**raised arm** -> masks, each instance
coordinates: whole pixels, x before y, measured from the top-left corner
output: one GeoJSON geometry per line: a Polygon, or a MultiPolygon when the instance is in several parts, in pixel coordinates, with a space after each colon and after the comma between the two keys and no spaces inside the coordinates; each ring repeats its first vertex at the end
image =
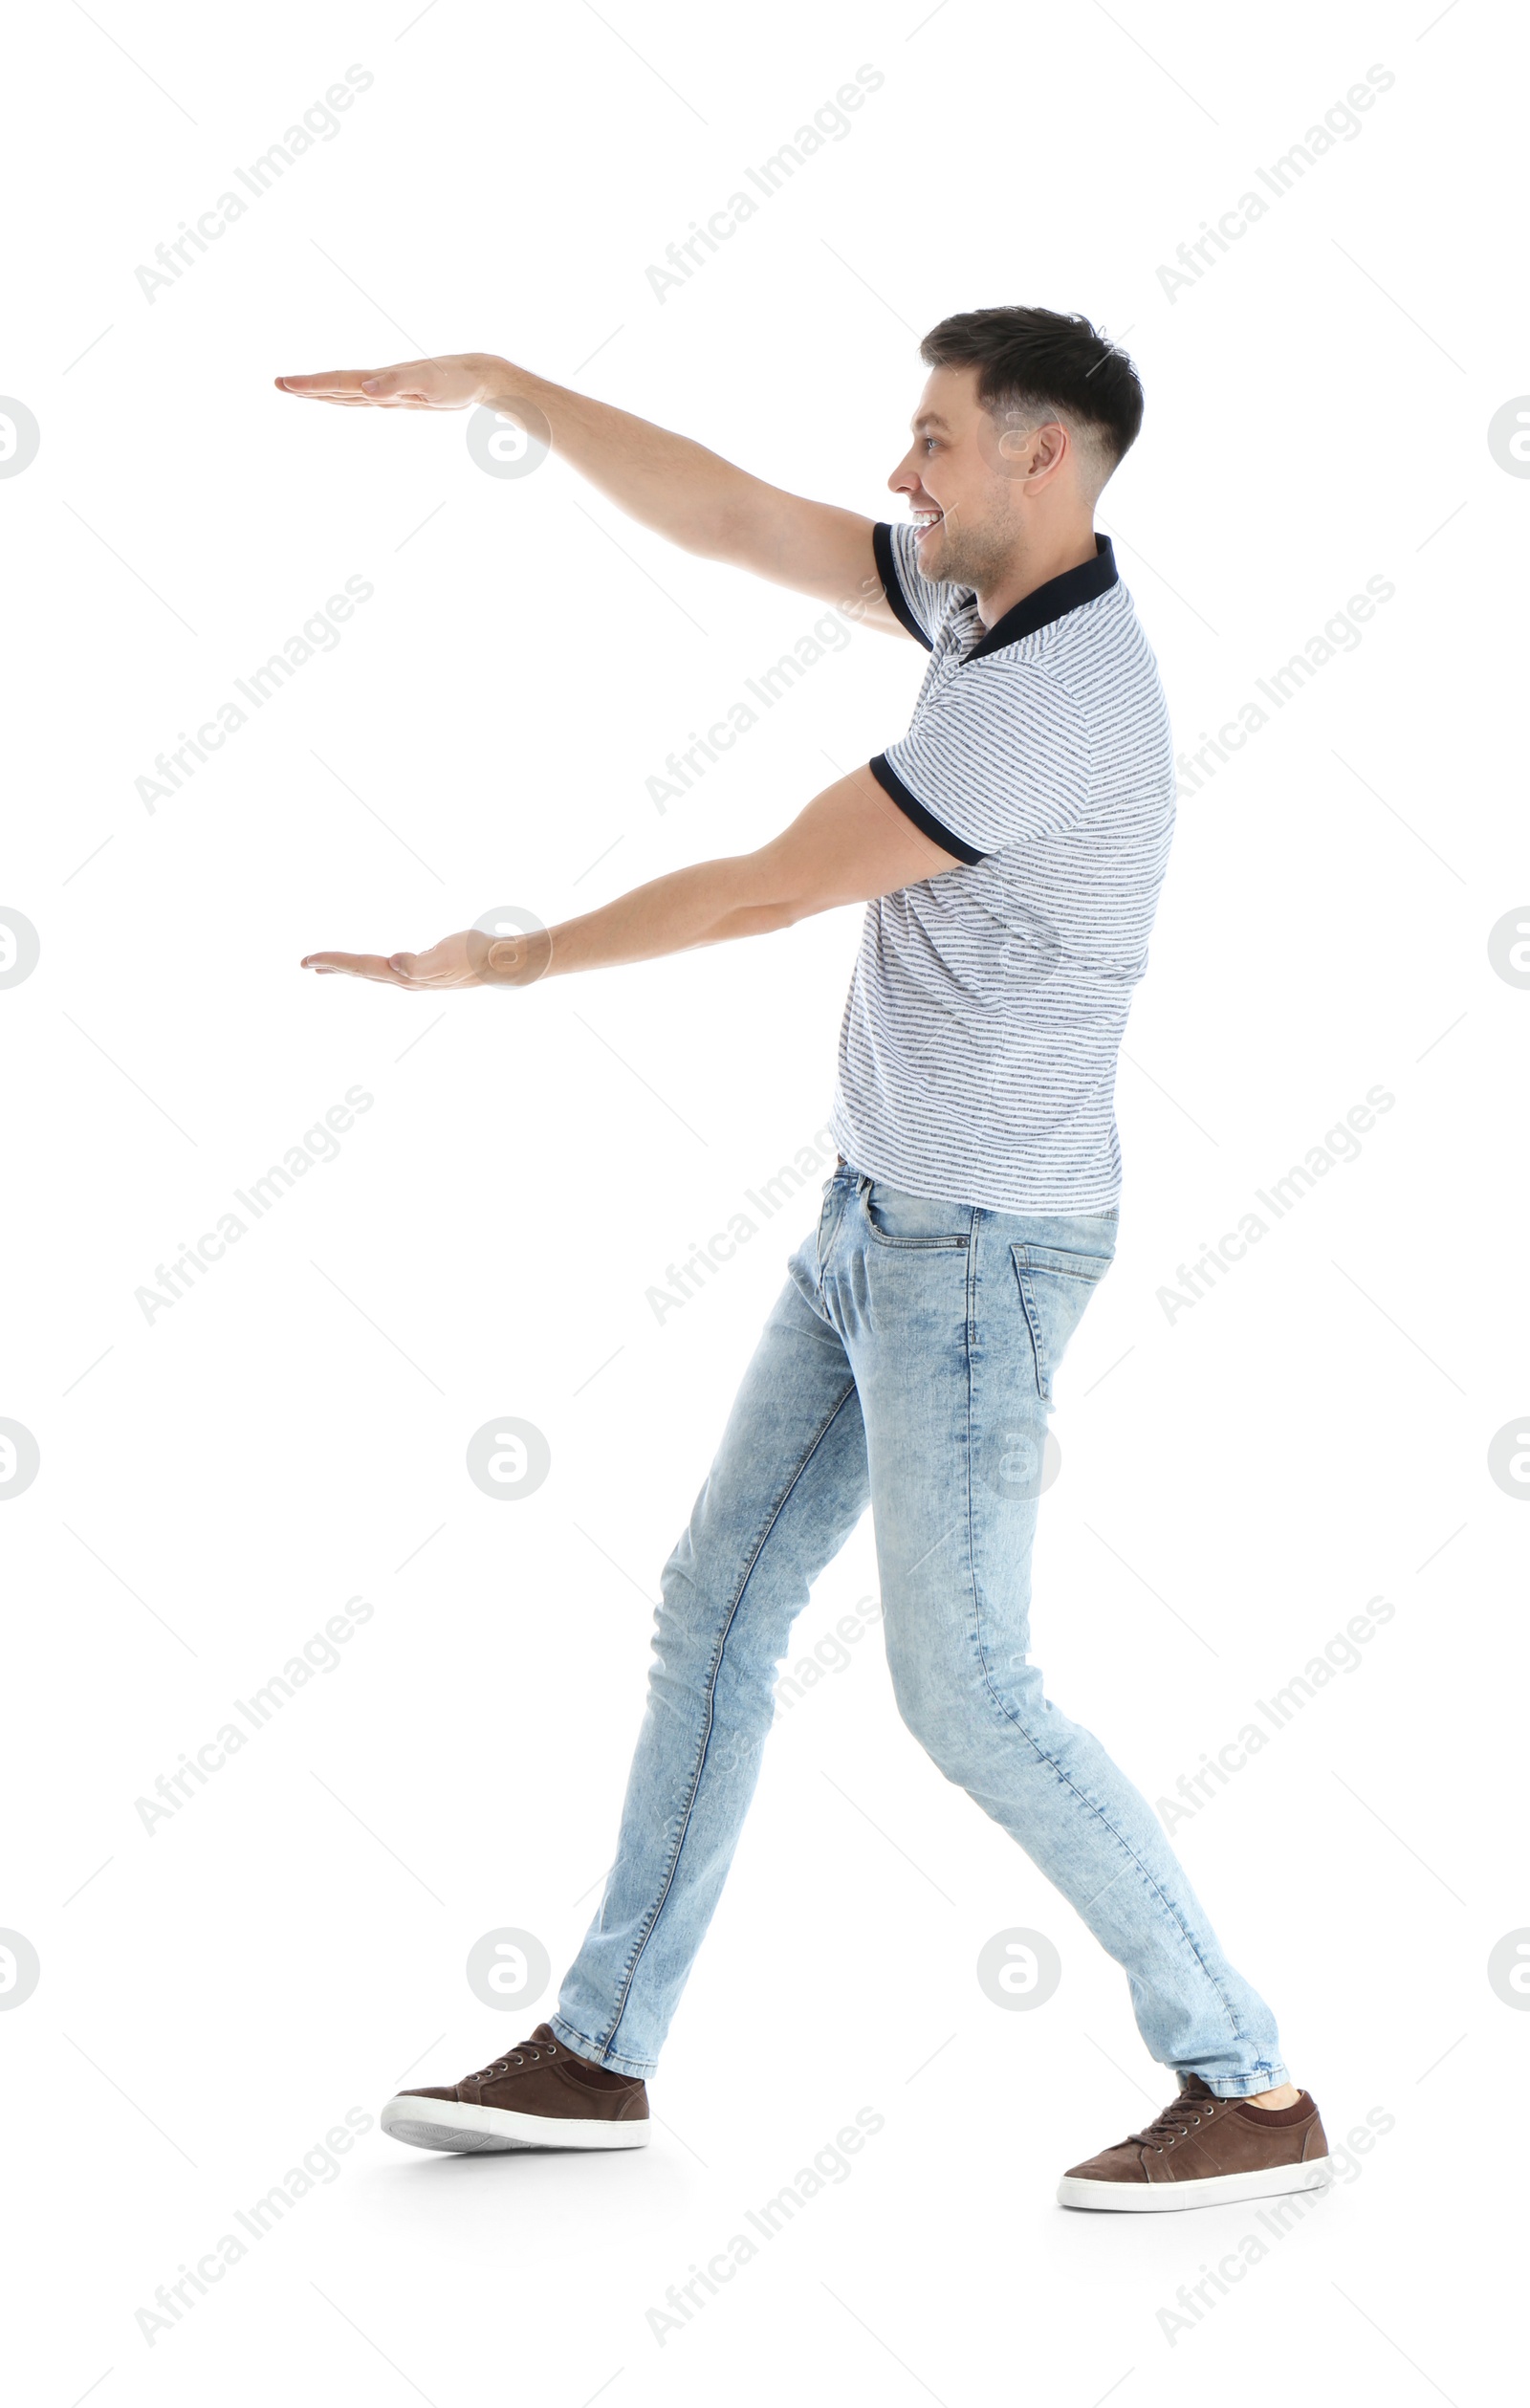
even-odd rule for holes
{"type": "Polygon", "coordinates": [[[871,520],[848,511],[791,494],[747,472],[693,441],[540,378],[492,355],[460,355],[377,370],[336,371],[276,379],[277,387],[295,396],[344,406],[454,410],[481,405],[515,418],[626,514],[690,553],[725,561],[842,608],[895,635],[906,632],[886,603],[874,559],[871,520]]]}
{"type": "Polygon", "coordinates": [[[864,768],[843,777],[819,795],[781,833],[754,852],[692,865],[647,883],[594,911],[530,935],[492,938],[475,930],[457,932],[422,954],[364,955],[326,952],[305,957],[302,966],[323,974],[346,974],[421,991],[487,984],[530,985],[541,977],[639,961],[780,929],[837,906],[873,899],[956,866],[954,858],[916,828],[864,768]]]}

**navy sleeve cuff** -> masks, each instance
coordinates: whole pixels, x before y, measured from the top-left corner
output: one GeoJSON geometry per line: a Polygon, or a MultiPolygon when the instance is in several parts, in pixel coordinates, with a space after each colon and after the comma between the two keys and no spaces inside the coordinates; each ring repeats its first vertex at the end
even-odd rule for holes
{"type": "Polygon", "coordinates": [[[875,563],[885,598],[895,616],[907,632],[928,651],[933,650],[932,642],[910,609],[903,589],[892,545],[890,524],[879,522],[873,525],[873,541],[875,563]]]}
{"type": "Polygon", "coordinates": [[[869,767],[879,785],[925,836],[963,864],[974,866],[987,857],[950,830],[912,795],[883,755],[870,759],[869,767]]]}

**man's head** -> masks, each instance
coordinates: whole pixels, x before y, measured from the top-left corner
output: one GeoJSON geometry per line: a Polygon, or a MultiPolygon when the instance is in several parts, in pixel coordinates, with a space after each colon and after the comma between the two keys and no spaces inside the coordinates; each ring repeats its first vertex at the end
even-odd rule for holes
{"type": "Polygon", "coordinates": [[[921,344],[921,357],[931,371],[912,423],[913,443],[888,482],[929,524],[919,537],[921,569],[928,578],[983,589],[1042,528],[1090,522],[1097,495],[1139,432],[1145,403],[1133,363],[1084,318],[1024,305],[963,312],[938,323],[921,344]]]}

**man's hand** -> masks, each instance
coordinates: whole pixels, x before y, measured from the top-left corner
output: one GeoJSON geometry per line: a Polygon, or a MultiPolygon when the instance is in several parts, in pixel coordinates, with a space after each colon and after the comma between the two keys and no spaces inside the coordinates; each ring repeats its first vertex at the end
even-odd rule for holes
{"type": "Polygon", "coordinates": [[[544,974],[551,956],[551,944],[546,930],[492,938],[476,929],[453,933],[421,954],[399,952],[390,956],[327,952],[304,957],[300,965],[321,974],[347,974],[422,992],[491,984],[528,986],[544,974]]]}
{"type": "Polygon", "coordinates": [[[342,406],[442,410],[459,410],[488,402],[491,394],[505,394],[514,374],[506,361],[492,355],[468,354],[423,360],[382,369],[341,370],[275,378],[276,387],[295,396],[342,406]]]}

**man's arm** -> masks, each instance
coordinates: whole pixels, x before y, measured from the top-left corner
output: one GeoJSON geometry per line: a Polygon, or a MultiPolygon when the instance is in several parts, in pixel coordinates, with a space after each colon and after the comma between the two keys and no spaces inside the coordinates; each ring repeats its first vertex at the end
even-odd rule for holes
{"type": "Polygon", "coordinates": [[[523,419],[529,408],[549,431],[552,449],[626,514],[689,552],[724,561],[856,613],[866,624],[898,635],[907,633],[885,601],[873,553],[872,521],[855,513],[793,495],[746,472],[697,443],[552,383],[491,355],[461,355],[378,370],[336,371],[276,379],[280,390],[338,405],[455,410],[479,405],[523,419]]]}
{"type": "Polygon", "coordinates": [[[527,936],[491,938],[471,930],[455,933],[423,954],[361,955],[328,952],[305,957],[302,965],[324,974],[341,973],[423,991],[484,984],[530,985],[542,977],[644,960],[783,928],[836,906],[863,901],[928,879],[956,865],[956,858],[921,832],[863,768],[824,790],[781,833],[753,853],[710,861],[667,874],[587,914],[527,936]]]}

